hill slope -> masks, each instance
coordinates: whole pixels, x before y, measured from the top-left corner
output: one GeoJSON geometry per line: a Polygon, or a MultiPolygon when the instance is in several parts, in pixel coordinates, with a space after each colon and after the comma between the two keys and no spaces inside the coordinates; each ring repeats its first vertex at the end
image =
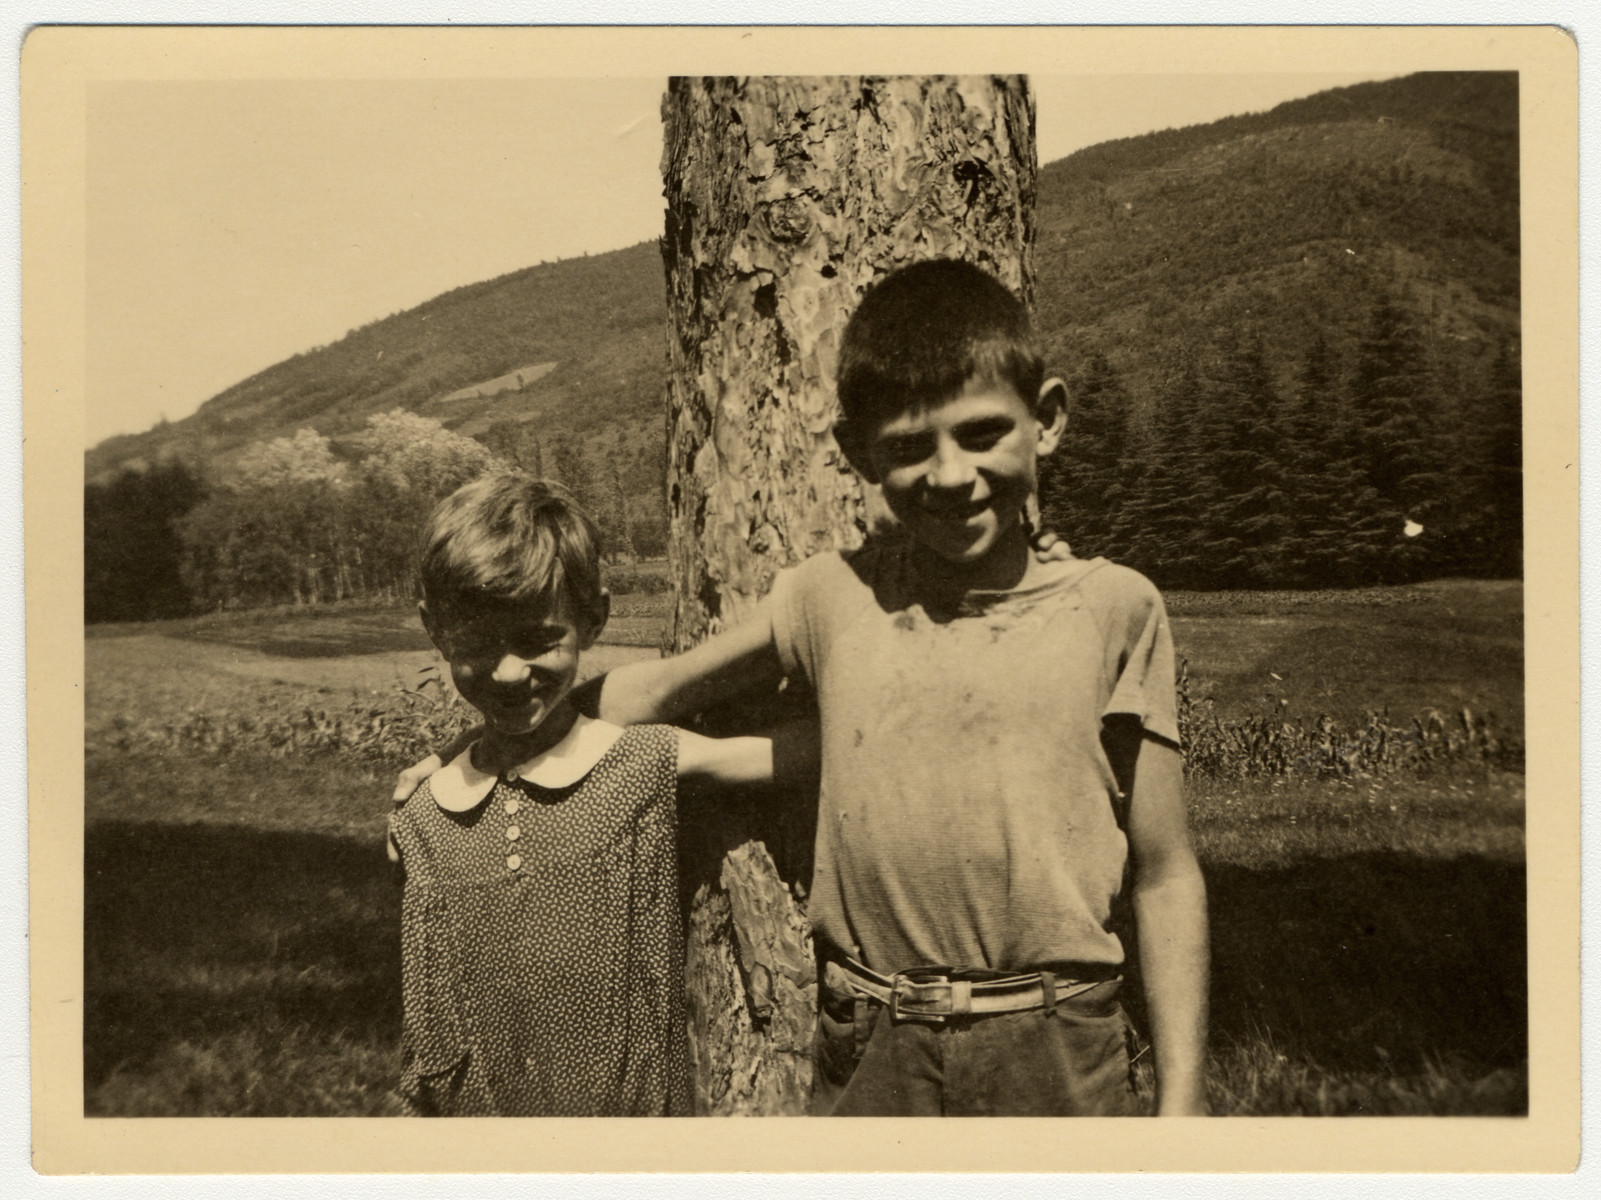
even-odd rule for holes
{"type": "Polygon", "coordinates": [[[1260,336],[1271,366],[1280,378],[1320,335],[1337,357],[1347,357],[1363,332],[1376,298],[1385,294],[1404,310],[1449,369],[1482,371],[1500,342],[1518,335],[1519,269],[1516,76],[1504,73],[1427,74],[1334,90],[1253,115],[1094,146],[1042,169],[1039,190],[1038,323],[1052,360],[1066,366],[1090,350],[1101,350],[1128,383],[1137,403],[1152,404],[1173,364],[1245,336],[1260,336]]]}
{"type": "Polygon", "coordinates": [[[591,441],[606,433],[609,448],[622,430],[625,459],[660,463],[662,428],[664,291],[660,255],[652,242],[620,251],[541,265],[453,290],[411,310],[366,325],[329,346],[299,354],[235,385],[203,404],[193,416],[141,433],[110,438],[87,452],[87,476],[100,479],[124,464],[176,455],[194,462],[214,462],[251,443],[310,427],[337,440],[360,429],[369,415],[403,406],[471,436],[498,420],[536,421],[545,441],[561,436],[591,441]],[[528,382],[522,387],[455,399],[454,394],[520,371],[528,382]]]}
{"type": "MultiPolygon", "coordinates": [[[[1156,411],[1179,365],[1246,336],[1261,338],[1269,371],[1283,384],[1319,334],[1337,359],[1350,357],[1379,294],[1388,296],[1424,335],[1438,370],[1461,377],[1483,376],[1497,349],[1518,333],[1517,81],[1514,74],[1427,74],[1333,90],[1258,114],[1102,144],[1042,168],[1039,185],[1038,324],[1053,367],[1070,372],[1088,351],[1100,351],[1121,377],[1136,409],[1156,411]]],[[[186,420],[105,441],[87,453],[88,478],[104,478],[121,466],[171,456],[212,464],[251,443],[309,426],[337,439],[357,431],[370,414],[402,405],[472,435],[498,420],[533,421],[542,440],[573,439],[623,462],[632,505],[660,505],[665,312],[661,260],[653,243],[528,269],[455,290],[268,369],[219,394],[186,420]],[[536,364],[556,364],[521,388],[447,401],[446,397],[536,364]]]]}

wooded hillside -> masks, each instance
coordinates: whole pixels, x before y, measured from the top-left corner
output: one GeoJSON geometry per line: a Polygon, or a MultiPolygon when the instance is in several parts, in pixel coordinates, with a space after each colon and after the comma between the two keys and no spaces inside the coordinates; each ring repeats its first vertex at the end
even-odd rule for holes
{"type": "MultiPolygon", "coordinates": [[[[1170,584],[1357,582],[1430,573],[1517,573],[1519,373],[1517,82],[1515,74],[1440,73],[1336,89],[1259,114],[1101,144],[1041,169],[1038,188],[1037,325],[1051,366],[1078,384],[1077,431],[1102,432],[1070,443],[1045,482],[1047,510],[1079,549],[1114,552],[1170,584]],[[1147,531],[1143,545],[1112,534],[1095,496],[1129,496],[1147,531]],[[1265,462],[1290,486],[1240,505],[1230,477],[1260,485],[1265,462]],[[1344,523],[1360,528],[1351,545],[1283,535],[1297,521],[1335,537],[1344,523]],[[1379,473],[1351,511],[1316,500],[1350,492],[1358,471],[1379,473]],[[1246,522],[1246,534],[1219,559],[1212,545],[1222,528],[1246,522]],[[1077,486],[1100,469],[1113,493],[1077,486]],[[1396,541],[1409,519],[1425,530],[1416,540],[1396,541]],[[1406,462],[1379,461],[1396,437],[1406,462]],[[1331,566],[1308,574],[1304,563],[1321,554],[1331,566]],[[1155,444],[1160,433],[1189,447],[1155,444]]],[[[369,417],[403,407],[558,474],[555,458],[613,479],[645,541],[663,512],[665,313],[660,252],[648,243],[619,251],[534,267],[450,292],[274,366],[212,398],[192,418],[104,442],[87,453],[88,479],[109,487],[120,468],[178,459],[215,484],[260,443],[309,427],[329,439],[335,458],[361,460],[369,417]],[[534,365],[523,388],[445,399],[534,365]]]]}
{"type": "Polygon", "coordinates": [[[1512,74],[1424,74],[1327,92],[1256,115],[1095,146],[1041,171],[1038,322],[1050,359],[1077,386],[1069,438],[1042,481],[1047,516],[1084,553],[1104,553],[1144,570],[1166,586],[1308,586],[1391,581],[1445,573],[1517,575],[1521,559],[1517,80],[1512,74]]]}

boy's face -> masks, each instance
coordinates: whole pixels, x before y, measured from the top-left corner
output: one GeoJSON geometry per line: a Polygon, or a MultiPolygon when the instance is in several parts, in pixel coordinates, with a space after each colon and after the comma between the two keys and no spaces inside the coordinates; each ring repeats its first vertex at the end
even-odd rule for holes
{"type": "Polygon", "coordinates": [[[605,612],[583,619],[575,618],[566,604],[552,606],[536,601],[516,606],[485,606],[435,615],[424,605],[421,615],[432,641],[449,662],[453,682],[464,699],[481,713],[487,727],[504,736],[513,737],[533,732],[564,702],[576,679],[580,652],[591,647],[605,622],[605,612]]]}
{"type": "Polygon", "coordinates": [[[887,504],[918,543],[955,566],[981,562],[1019,526],[1024,507],[1035,488],[1037,457],[1054,449],[1062,431],[1064,394],[1059,380],[1047,380],[1038,406],[1031,406],[1006,382],[974,378],[953,398],[919,411],[903,413],[880,426],[855,458],[864,476],[880,485],[887,504]]]}

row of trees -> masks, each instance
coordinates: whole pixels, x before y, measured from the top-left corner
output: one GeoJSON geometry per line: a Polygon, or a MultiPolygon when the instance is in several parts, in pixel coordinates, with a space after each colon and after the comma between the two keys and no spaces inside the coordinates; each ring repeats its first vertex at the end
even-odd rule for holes
{"type": "Polygon", "coordinates": [[[228,467],[203,470],[173,459],[144,471],[126,470],[107,483],[88,485],[85,496],[85,616],[87,621],[144,620],[215,609],[413,595],[417,535],[432,505],[455,488],[492,468],[510,466],[561,479],[598,519],[605,554],[613,559],[660,552],[665,534],[661,520],[630,520],[615,459],[600,464],[575,443],[558,439],[547,450],[528,423],[503,422],[491,427],[480,440],[453,433],[437,422],[400,409],[371,417],[363,434],[339,445],[310,429],[254,445],[228,467]]]}
{"type": "MultiPolygon", "coordinates": [[[[1310,587],[1402,582],[1439,574],[1514,576],[1521,572],[1521,387],[1516,350],[1505,343],[1471,380],[1452,376],[1433,362],[1401,307],[1381,299],[1350,363],[1316,341],[1282,387],[1257,341],[1240,341],[1211,361],[1177,363],[1159,409],[1139,413],[1106,356],[1090,352],[1073,380],[1071,421],[1063,445],[1041,467],[1044,519],[1084,556],[1100,554],[1138,568],[1166,587],[1310,587]]],[[[142,620],[224,608],[411,595],[416,534],[436,500],[487,469],[503,465],[562,480],[597,519],[608,558],[658,557],[665,550],[665,522],[629,509],[621,455],[595,455],[568,438],[543,444],[531,422],[499,421],[476,440],[450,432],[438,422],[397,409],[371,418],[363,436],[338,445],[309,429],[254,446],[227,469],[207,472],[173,460],[87,487],[85,498],[85,602],[88,621],[142,620]]]]}
{"type": "Polygon", "coordinates": [[[1312,345],[1287,388],[1277,384],[1259,342],[1244,339],[1209,362],[1178,363],[1158,411],[1137,414],[1107,358],[1092,352],[1075,380],[1068,433],[1057,453],[1041,466],[1042,511],[1048,525],[1066,535],[1079,555],[1100,554],[1143,570],[1161,586],[1202,588],[1343,586],[1400,582],[1441,574],[1513,576],[1521,572],[1521,386],[1515,351],[1504,344],[1474,379],[1457,378],[1432,364],[1422,339],[1401,308],[1381,298],[1351,362],[1342,362],[1321,340],[1312,345]]]}

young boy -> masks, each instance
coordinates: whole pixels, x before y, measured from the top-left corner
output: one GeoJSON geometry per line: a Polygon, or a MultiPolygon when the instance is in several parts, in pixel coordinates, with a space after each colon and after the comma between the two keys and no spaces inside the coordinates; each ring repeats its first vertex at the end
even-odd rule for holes
{"type": "Polygon", "coordinates": [[[1054,450],[1065,424],[1066,387],[1044,376],[1023,305],[977,267],[945,261],[908,266],[869,291],[841,339],[838,441],[860,475],[879,486],[901,529],[850,554],[822,554],[784,572],[752,618],[677,658],[629,665],[605,677],[597,707],[607,721],[671,720],[790,674],[815,689],[821,722],[822,774],[810,915],[824,965],[816,1111],[844,1115],[1098,1115],[1131,1111],[1125,1018],[1117,1001],[1124,950],[1110,923],[1127,869],[1154,1045],[1159,1114],[1203,1114],[1207,933],[1204,884],[1188,838],[1181,785],[1170,634],[1159,594],[1141,575],[1101,560],[1044,562],[1031,553],[1025,510],[1034,489],[1037,458],[1054,450]]]}

